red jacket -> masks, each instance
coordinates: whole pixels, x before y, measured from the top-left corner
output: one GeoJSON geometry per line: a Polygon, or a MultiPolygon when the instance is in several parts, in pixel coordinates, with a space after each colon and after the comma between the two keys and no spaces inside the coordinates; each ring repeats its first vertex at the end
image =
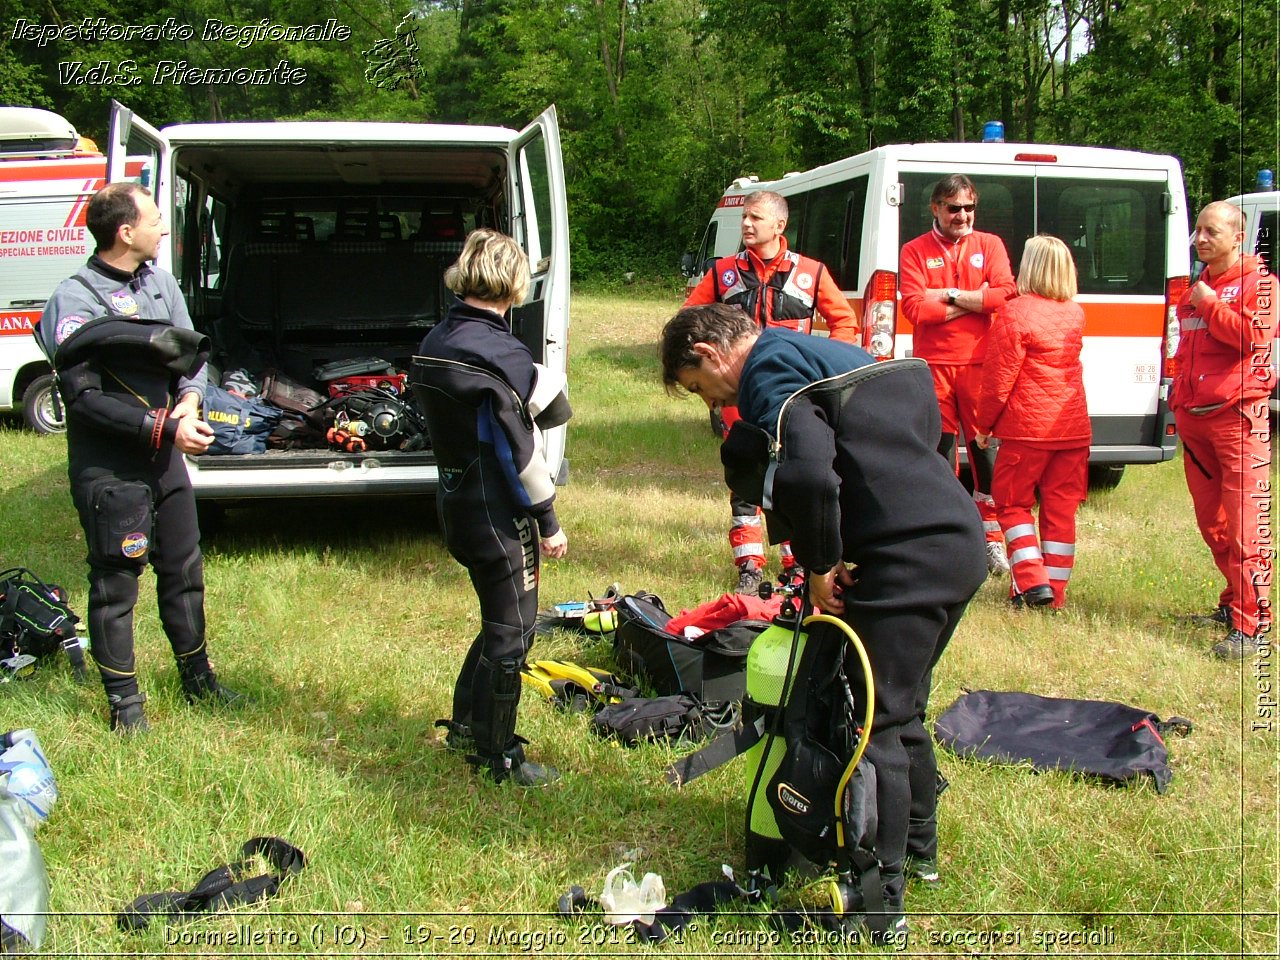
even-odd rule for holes
{"type": "Polygon", "coordinates": [[[913,355],[937,364],[961,365],[982,363],[985,351],[985,336],[993,313],[1015,294],[1016,286],[1005,245],[998,235],[974,231],[957,241],[950,241],[934,228],[906,244],[901,251],[899,264],[902,313],[914,327],[913,355]],[[978,290],[984,281],[989,285],[983,296],[983,312],[966,313],[947,322],[946,317],[949,306],[944,301],[924,299],[926,289],[945,289],[978,290]]]}
{"type": "MultiPolygon", "coordinates": [[[[856,316],[827,269],[818,261],[792,253],[788,249],[785,237],[780,237],[780,251],[766,264],[750,250],[743,250],[734,257],[721,258],[696,286],[684,303],[686,307],[722,302],[736,302],[743,298],[735,295],[734,288],[749,286],[751,291],[768,288],[776,274],[805,275],[804,283],[813,287],[811,277],[817,276],[816,293],[797,285],[795,290],[789,290],[785,284],[773,293],[786,290],[788,297],[812,298],[812,307],[806,319],[819,314],[827,324],[831,338],[858,345],[859,324],[856,316]],[[731,282],[722,283],[726,271],[733,274],[731,282]]],[[[801,329],[793,319],[777,318],[773,315],[775,296],[750,297],[755,302],[752,314],[761,327],[782,326],[808,333],[808,325],[801,329]]]]}
{"type": "Polygon", "coordinates": [[[1260,272],[1261,259],[1247,254],[1217,277],[1209,277],[1207,269],[1200,278],[1216,292],[1216,298],[1205,298],[1198,307],[1191,306],[1189,289],[1176,308],[1181,328],[1177,354],[1178,374],[1174,381],[1171,408],[1195,412],[1203,408],[1215,409],[1239,401],[1265,398],[1273,387],[1270,355],[1276,330],[1275,277],[1260,272]]]}
{"type": "Polygon", "coordinates": [[[1032,293],[1007,301],[989,330],[977,416],[978,431],[1004,439],[1031,442],[1061,450],[1090,444],[1091,426],[1087,409],[1080,358],[1085,318],[1083,308],[1071,301],[1054,301],[1032,293]]]}

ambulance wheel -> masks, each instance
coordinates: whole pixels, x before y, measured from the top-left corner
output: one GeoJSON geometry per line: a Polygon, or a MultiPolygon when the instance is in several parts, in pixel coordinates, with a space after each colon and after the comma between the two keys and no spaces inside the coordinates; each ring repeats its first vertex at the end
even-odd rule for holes
{"type": "Polygon", "coordinates": [[[1116,488],[1124,475],[1125,468],[1123,464],[1093,464],[1088,467],[1088,485],[1091,490],[1108,490],[1116,488]]]}
{"type": "Polygon", "coordinates": [[[56,381],[51,373],[36,378],[26,389],[23,394],[23,415],[26,423],[35,432],[41,434],[58,434],[66,431],[65,412],[61,399],[57,394],[56,381]]]}

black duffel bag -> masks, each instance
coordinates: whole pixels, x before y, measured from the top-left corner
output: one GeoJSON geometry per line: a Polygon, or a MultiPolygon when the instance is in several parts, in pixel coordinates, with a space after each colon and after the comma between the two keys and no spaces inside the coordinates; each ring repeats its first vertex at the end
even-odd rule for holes
{"type": "Polygon", "coordinates": [[[615,659],[623,673],[647,681],[658,696],[689,694],[706,703],[741,700],[745,692],[746,657],[753,640],[770,625],[764,620],[743,620],[709,632],[693,640],[667,633],[664,626],[672,619],[659,598],[651,594],[625,595],[617,604],[618,625],[614,637],[615,659]]]}

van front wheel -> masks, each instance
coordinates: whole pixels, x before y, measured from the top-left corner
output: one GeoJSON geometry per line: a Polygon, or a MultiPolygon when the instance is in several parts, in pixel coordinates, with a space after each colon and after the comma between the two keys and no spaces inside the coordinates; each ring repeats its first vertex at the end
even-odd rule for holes
{"type": "Polygon", "coordinates": [[[23,413],[25,421],[32,430],[40,434],[56,434],[66,432],[65,408],[58,393],[54,375],[46,374],[33,381],[23,393],[23,413]]]}

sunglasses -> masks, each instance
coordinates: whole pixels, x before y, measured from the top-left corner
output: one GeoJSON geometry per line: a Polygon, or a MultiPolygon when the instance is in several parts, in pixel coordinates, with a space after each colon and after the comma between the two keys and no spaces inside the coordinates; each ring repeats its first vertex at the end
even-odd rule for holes
{"type": "Polygon", "coordinates": [[[976,203],[960,204],[946,203],[945,206],[950,214],[956,214],[962,211],[972,214],[976,209],[976,203]]]}

